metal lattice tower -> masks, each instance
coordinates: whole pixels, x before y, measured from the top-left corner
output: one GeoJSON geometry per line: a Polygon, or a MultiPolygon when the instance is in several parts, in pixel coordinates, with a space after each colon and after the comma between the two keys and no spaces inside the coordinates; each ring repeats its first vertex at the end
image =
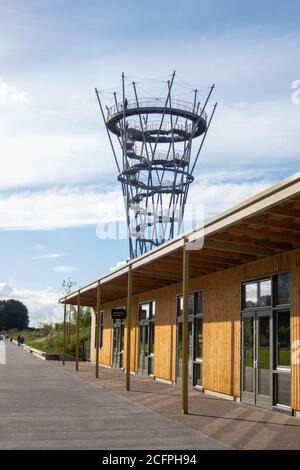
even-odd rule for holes
{"type": "Polygon", "coordinates": [[[126,79],[122,73],[122,87],[119,100],[117,93],[113,93],[113,107],[105,106],[105,113],[100,96],[101,92],[96,89],[96,94],[119,174],[118,179],[121,184],[126,208],[127,222],[129,233],[130,257],[133,258],[150,250],[179,234],[181,230],[184,211],[190,183],[194,180],[193,173],[217,105],[212,106],[209,116],[207,110],[209,101],[214,85],[208,88],[202,102],[199,101],[199,90],[194,89],[191,102],[176,99],[174,92],[175,71],[168,81],[164,82],[166,88],[165,97],[138,97],[138,83],[133,81],[130,85],[130,90],[126,89],[126,79]],[[118,139],[120,152],[114,148],[113,135],[118,139]]]}

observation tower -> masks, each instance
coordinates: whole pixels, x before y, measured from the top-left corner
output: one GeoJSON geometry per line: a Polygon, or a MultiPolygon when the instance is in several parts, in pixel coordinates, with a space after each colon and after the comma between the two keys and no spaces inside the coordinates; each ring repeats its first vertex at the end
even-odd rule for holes
{"type": "Polygon", "coordinates": [[[146,80],[148,91],[142,90],[140,80],[133,81],[123,74],[120,91],[109,92],[95,89],[96,94],[118,172],[118,179],[121,184],[125,205],[129,237],[130,258],[135,258],[179,234],[181,230],[185,206],[190,185],[194,179],[193,173],[201,151],[217,105],[210,106],[209,102],[214,85],[203,89],[193,88],[178,80],[175,72],[165,80],[146,80]],[[163,87],[162,92],[153,95],[149,90],[159,82],[163,87]],[[190,94],[190,101],[178,99],[178,96],[190,94]],[[104,97],[109,95],[112,102],[108,105],[109,98],[104,102],[104,97]]]}

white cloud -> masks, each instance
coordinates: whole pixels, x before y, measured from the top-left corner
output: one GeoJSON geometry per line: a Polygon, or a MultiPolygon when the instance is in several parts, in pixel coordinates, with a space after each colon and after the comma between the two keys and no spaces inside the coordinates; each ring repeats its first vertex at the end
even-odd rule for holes
{"type": "Polygon", "coordinates": [[[0,297],[2,298],[0,299],[9,297],[14,291],[8,284],[4,283],[0,283],[0,297]]]}
{"type": "Polygon", "coordinates": [[[40,251],[44,249],[45,247],[41,244],[36,244],[32,246],[31,249],[31,250],[36,251],[40,251]]]}
{"type": "Polygon", "coordinates": [[[17,128],[10,130],[0,129],[1,147],[1,153],[3,165],[3,170],[0,174],[0,188],[4,189],[41,186],[73,182],[92,181],[114,170],[114,163],[108,148],[108,143],[101,139],[101,135],[80,131],[78,133],[66,131],[62,133],[38,131],[34,132],[30,131],[19,133],[17,128]]]}
{"type": "Polygon", "coordinates": [[[28,92],[18,90],[15,86],[7,84],[7,83],[0,79],[0,106],[6,105],[13,104],[25,103],[28,102],[29,94],[28,92]]]}
{"type": "Polygon", "coordinates": [[[3,282],[0,285],[0,296],[2,300],[7,300],[12,298],[21,301],[28,308],[30,321],[30,326],[38,326],[40,323],[62,321],[62,308],[58,303],[59,293],[50,288],[38,290],[39,289],[29,289],[13,287],[3,282]]]}
{"type": "Polygon", "coordinates": [[[44,259],[53,259],[62,257],[67,256],[67,253],[49,253],[47,254],[43,254],[35,256],[34,255],[31,259],[35,260],[44,259]]]}
{"type": "Polygon", "coordinates": [[[232,173],[230,179],[221,174],[215,173],[213,182],[212,175],[208,175],[201,178],[199,183],[191,185],[188,201],[189,204],[203,204],[204,208],[204,214],[205,220],[209,219],[219,214],[225,210],[230,208],[236,204],[264,190],[275,183],[273,179],[267,176],[259,178],[256,180],[247,179],[247,173],[245,173],[235,180],[232,173]]]}
{"type": "Polygon", "coordinates": [[[74,272],[78,270],[78,268],[74,266],[60,265],[56,266],[53,269],[54,272],[65,272],[69,273],[74,272]]]}
{"type": "Polygon", "coordinates": [[[116,269],[125,265],[126,265],[126,261],[120,261],[114,266],[110,267],[109,271],[112,271],[116,269]]]}
{"type": "MultiPolygon", "coordinates": [[[[59,116],[43,118],[38,109],[31,109],[20,119],[20,113],[10,115],[10,124],[5,124],[8,118],[6,113],[0,110],[1,126],[0,130],[2,165],[0,176],[0,188],[17,190],[19,188],[72,184],[91,184],[104,178],[111,182],[116,181],[117,171],[104,127],[93,105],[90,105],[90,115],[84,120],[77,120],[59,111],[59,116]],[[70,122],[67,126],[64,121],[70,122]],[[32,114],[37,114],[33,119],[32,114]]],[[[295,164],[299,160],[300,136],[299,129],[300,107],[291,104],[288,86],[286,100],[261,101],[257,103],[243,102],[228,104],[220,103],[213,121],[198,164],[198,169],[201,161],[204,167],[210,166],[242,168],[249,167],[255,168],[263,165],[282,166],[284,161],[295,164]]],[[[80,109],[73,112],[81,114],[80,109]]],[[[121,153],[117,143],[117,152],[121,153]]]]}
{"type": "Polygon", "coordinates": [[[277,101],[254,103],[236,103],[230,106],[220,106],[217,110],[202,154],[205,162],[207,153],[211,154],[215,164],[224,166],[234,166],[241,169],[244,167],[260,168],[263,161],[264,165],[270,164],[270,168],[281,165],[283,161],[294,162],[299,161],[300,135],[299,131],[300,107],[292,105],[290,96],[284,101],[277,101]]]}
{"type": "MultiPolygon", "coordinates": [[[[125,210],[120,187],[106,192],[101,192],[101,188],[92,186],[83,188],[77,187],[53,188],[48,190],[36,192],[24,192],[8,195],[0,199],[0,230],[45,230],[69,227],[103,224],[110,222],[125,220],[125,210]]],[[[204,203],[205,212],[208,216],[216,214],[275,183],[279,179],[267,171],[221,172],[215,172],[207,173],[198,178],[191,185],[187,203],[194,204],[204,203]]],[[[57,257],[64,253],[56,253],[48,256],[57,257]]],[[[41,258],[46,255],[42,253],[35,256],[35,258],[41,258]]]]}
{"type": "Polygon", "coordinates": [[[106,193],[101,193],[100,188],[88,187],[84,189],[77,187],[67,187],[63,188],[54,188],[43,191],[17,193],[0,198],[0,229],[8,229],[17,230],[22,229],[37,230],[52,229],[66,227],[73,227],[85,225],[93,225],[103,221],[114,220],[114,213],[111,214],[111,209],[113,202],[118,201],[122,206],[122,200],[120,188],[106,193]]]}

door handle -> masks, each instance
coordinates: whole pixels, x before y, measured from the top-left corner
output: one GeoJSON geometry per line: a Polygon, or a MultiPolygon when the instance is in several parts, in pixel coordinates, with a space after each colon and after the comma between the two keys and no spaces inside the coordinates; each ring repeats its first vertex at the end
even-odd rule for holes
{"type": "Polygon", "coordinates": [[[256,360],[255,359],[253,365],[254,363],[254,368],[257,368],[258,364],[258,361],[256,360]]]}

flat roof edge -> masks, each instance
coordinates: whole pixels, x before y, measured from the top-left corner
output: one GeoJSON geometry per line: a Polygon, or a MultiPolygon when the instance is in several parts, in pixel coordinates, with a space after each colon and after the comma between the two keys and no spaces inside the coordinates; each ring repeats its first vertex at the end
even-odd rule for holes
{"type": "Polygon", "coordinates": [[[217,231],[224,227],[250,216],[290,197],[294,194],[300,193],[300,172],[297,173],[287,178],[259,193],[226,210],[203,225],[191,232],[179,235],[156,248],[141,255],[133,260],[128,261],[125,266],[121,266],[115,269],[96,280],[59,299],[59,303],[66,303],[66,301],[76,297],[79,291],[83,293],[96,287],[98,283],[103,284],[127,273],[130,266],[135,269],[148,263],[160,255],[171,253],[182,246],[185,238],[189,243],[196,240],[200,232],[200,236],[207,235],[217,231]]]}

